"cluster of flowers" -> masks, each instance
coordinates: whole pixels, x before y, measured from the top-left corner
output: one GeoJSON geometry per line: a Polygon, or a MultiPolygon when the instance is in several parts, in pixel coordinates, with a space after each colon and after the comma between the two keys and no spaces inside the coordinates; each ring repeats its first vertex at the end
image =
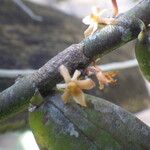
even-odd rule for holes
{"type": "MultiPolygon", "coordinates": [[[[82,73],[78,70],[75,70],[74,75],[73,73],[72,79],[67,68],[63,65],[62,64],[59,68],[60,73],[64,79],[65,83],[59,84],[56,85],[57,89],[64,89],[64,95],[63,93],[62,98],[64,102],[65,103],[69,102],[70,98],[72,97],[75,101],[77,103],[81,105],[87,107],[84,94],[82,90],[89,90],[96,86],[92,79],[88,78],[82,80],[79,78],[81,74],[82,73]]],[[[103,89],[105,85],[107,85],[111,83],[115,83],[116,81],[116,80],[112,78],[116,76],[116,74],[114,72],[110,73],[103,73],[101,69],[98,67],[96,67],[92,66],[94,67],[89,67],[89,70],[87,67],[88,72],[91,74],[95,74],[98,80],[100,87],[100,89],[103,89]]]]}
{"type": "MultiPolygon", "coordinates": [[[[82,90],[89,90],[96,86],[92,79],[88,78],[82,80],[79,78],[81,74],[82,73],[78,70],[75,71],[72,77],[72,79],[67,68],[63,65],[61,65],[59,69],[60,71],[60,73],[63,77],[65,81],[65,83],[63,84],[57,84],[57,88],[60,89],[65,89],[62,98],[64,102],[65,103],[69,102],[70,98],[72,97],[75,101],[77,103],[81,105],[82,106],[87,106],[86,103],[84,94],[82,90]]],[[[86,37],[95,33],[99,26],[100,25],[104,25],[113,24],[115,23],[115,19],[113,18],[103,18],[103,15],[106,10],[100,10],[100,8],[98,7],[93,7],[92,9],[92,13],[84,18],[83,21],[84,24],[89,25],[89,26],[84,33],[85,37],[86,37]]],[[[87,70],[87,75],[94,74],[95,74],[100,86],[100,87],[98,88],[103,89],[105,85],[107,85],[111,83],[116,83],[116,80],[113,78],[117,75],[116,74],[115,72],[108,72],[104,73],[100,68],[95,65],[91,67],[88,67],[87,70]]],[[[116,16],[118,15],[118,8],[116,0],[111,0],[113,7],[113,15],[116,16]]]]}
{"type": "Polygon", "coordinates": [[[99,26],[100,25],[102,26],[100,27],[110,24],[114,24],[115,20],[114,18],[104,18],[102,17],[103,15],[107,10],[105,9],[102,10],[98,7],[92,7],[92,13],[84,18],[83,18],[82,22],[86,25],[90,25],[89,26],[85,31],[84,33],[85,37],[89,37],[88,36],[93,34],[95,33],[99,26]]]}

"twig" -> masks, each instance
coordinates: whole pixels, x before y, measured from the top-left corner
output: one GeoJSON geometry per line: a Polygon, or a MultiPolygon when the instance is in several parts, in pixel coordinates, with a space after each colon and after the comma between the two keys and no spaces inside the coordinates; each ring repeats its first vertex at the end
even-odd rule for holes
{"type": "Polygon", "coordinates": [[[132,59],[134,60],[130,60],[121,62],[115,62],[107,64],[102,65],[98,66],[104,71],[105,71],[120,70],[134,67],[138,66],[138,63],[136,59],[132,59]]]}
{"type": "Polygon", "coordinates": [[[37,15],[27,6],[20,0],[13,0],[13,2],[17,4],[23,11],[31,17],[31,19],[35,20],[36,21],[40,21],[40,23],[43,19],[41,16],[37,15]]]}
{"type": "Polygon", "coordinates": [[[19,75],[23,76],[31,74],[35,71],[37,70],[22,70],[18,69],[20,70],[12,69],[14,70],[8,69],[0,69],[0,77],[3,78],[15,78],[19,76],[19,75]]]}
{"type": "Polygon", "coordinates": [[[57,55],[49,61],[42,67],[37,71],[32,74],[21,79],[16,83],[7,89],[0,93],[0,120],[6,118],[11,115],[27,108],[31,98],[34,94],[37,87],[43,96],[47,95],[50,91],[58,83],[62,80],[62,78],[58,70],[59,66],[63,64],[69,69],[70,73],[73,73],[75,69],[82,69],[86,68],[93,59],[98,56],[101,57],[105,54],[108,53],[122,45],[136,38],[140,31],[139,20],[134,17],[140,18],[147,26],[150,22],[150,0],[143,0],[137,5],[129,11],[124,14],[120,16],[116,19],[116,24],[107,26],[92,36],[88,37],[78,44],[74,44],[69,47],[62,52],[57,55]]]}
{"type": "MultiPolygon", "coordinates": [[[[99,65],[100,68],[104,71],[120,70],[134,67],[138,66],[137,60],[135,59],[131,60],[129,60],[121,62],[114,62],[102,65],[99,65]]],[[[11,70],[12,69],[0,69],[0,78],[15,78],[20,75],[23,76],[31,74],[35,72],[36,71],[38,70],[31,70],[33,69],[27,70],[22,70],[18,69],[20,70],[15,69],[11,70]]]]}

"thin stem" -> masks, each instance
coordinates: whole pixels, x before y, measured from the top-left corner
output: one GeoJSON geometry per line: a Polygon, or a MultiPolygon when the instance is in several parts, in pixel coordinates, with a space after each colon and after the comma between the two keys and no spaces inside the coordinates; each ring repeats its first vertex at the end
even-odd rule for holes
{"type": "Polygon", "coordinates": [[[35,20],[36,21],[40,21],[41,22],[43,18],[41,16],[37,15],[26,5],[20,0],[13,0],[13,2],[17,4],[23,11],[31,17],[31,19],[35,20]]]}

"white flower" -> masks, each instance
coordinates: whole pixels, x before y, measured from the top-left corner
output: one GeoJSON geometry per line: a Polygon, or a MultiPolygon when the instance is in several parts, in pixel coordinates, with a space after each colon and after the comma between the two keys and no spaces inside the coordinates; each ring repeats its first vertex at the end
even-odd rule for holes
{"type": "Polygon", "coordinates": [[[99,24],[103,25],[112,24],[114,22],[114,18],[102,18],[103,13],[107,10],[105,9],[101,10],[97,7],[93,7],[92,9],[92,13],[84,18],[83,18],[82,22],[87,25],[89,25],[89,26],[84,33],[85,37],[86,37],[93,34],[98,28],[98,25],[101,25],[99,24]]]}
{"type": "Polygon", "coordinates": [[[89,78],[84,80],[78,80],[79,75],[80,77],[81,72],[77,70],[74,73],[72,79],[67,68],[63,65],[62,65],[58,68],[60,69],[60,73],[63,77],[65,81],[65,83],[63,84],[58,84],[56,85],[58,89],[65,89],[64,92],[63,96],[62,94],[62,98],[65,104],[66,103],[70,100],[71,96],[75,101],[77,103],[81,105],[82,106],[86,106],[86,103],[84,94],[82,90],[84,89],[88,90],[94,87],[95,85],[95,83],[90,79],[89,78]]]}

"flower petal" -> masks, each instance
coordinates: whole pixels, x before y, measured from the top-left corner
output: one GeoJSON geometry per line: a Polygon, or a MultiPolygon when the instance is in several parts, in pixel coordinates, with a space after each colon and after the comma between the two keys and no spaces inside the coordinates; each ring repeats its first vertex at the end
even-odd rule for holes
{"type": "Polygon", "coordinates": [[[107,78],[112,78],[117,76],[117,72],[113,71],[109,71],[111,72],[106,72],[104,73],[107,78]]]}
{"type": "Polygon", "coordinates": [[[109,83],[109,81],[105,76],[103,72],[99,71],[96,75],[97,78],[100,83],[105,84],[109,83]]]}
{"type": "Polygon", "coordinates": [[[93,6],[92,9],[92,14],[97,16],[99,13],[100,11],[101,13],[101,9],[97,6],[93,6]]]}
{"type": "Polygon", "coordinates": [[[116,24],[117,21],[113,18],[105,18],[105,23],[108,25],[116,24]]]}
{"type": "Polygon", "coordinates": [[[64,89],[68,86],[67,85],[66,83],[62,84],[57,84],[56,87],[58,89],[64,89]]]}
{"type": "Polygon", "coordinates": [[[111,84],[115,84],[116,82],[116,80],[112,78],[116,76],[116,73],[114,72],[109,72],[103,73],[102,71],[98,71],[100,72],[96,73],[96,76],[98,80],[100,85],[100,89],[103,89],[105,85],[111,84]]]}
{"type": "Polygon", "coordinates": [[[79,87],[81,89],[88,89],[86,90],[92,89],[95,85],[95,83],[90,79],[86,79],[84,80],[80,80],[76,81],[76,83],[79,87]]]}
{"type": "Polygon", "coordinates": [[[104,89],[104,84],[100,83],[99,84],[99,89],[102,90],[104,89]]]}
{"type": "Polygon", "coordinates": [[[82,22],[86,25],[90,25],[91,23],[91,16],[90,15],[86,16],[86,17],[82,19],[82,22]]]}
{"type": "Polygon", "coordinates": [[[69,90],[67,89],[65,89],[65,91],[63,95],[60,97],[63,99],[64,103],[67,103],[69,100],[71,96],[71,94],[69,90]]]}
{"type": "Polygon", "coordinates": [[[101,9],[103,10],[99,11],[98,16],[100,16],[100,17],[104,15],[107,11],[110,11],[107,9],[101,9]]]}
{"type": "Polygon", "coordinates": [[[78,70],[75,70],[75,71],[72,78],[70,79],[73,80],[77,80],[77,79],[81,74],[82,73],[78,70]]]}
{"type": "Polygon", "coordinates": [[[93,31],[93,25],[91,25],[85,30],[84,34],[86,38],[87,37],[91,35],[93,31]]]}
{"type": "Polygon", "coordinates": [[[60,69],[60,73],[63,77],[66,83],[68,83],[71,79],[71,77],[67,68],[63,65],[62,65],[58,68],[60,69]]]}
{"type": "Polygon", "coordinates": [[[72,95],[74,100],[76,100],[74,101],[82,106],[86,107],[87,106],[86,103],[84,94],[81,89],[80,92],[78,94],[74,95],[72,95]]]}
{"type": "Polygon", "coordinates": [[[95,33],[95,32],[98,28],[98,23],[95,22],[93,25],[93,30],[91,34],[91,35],[95,33]]]}

